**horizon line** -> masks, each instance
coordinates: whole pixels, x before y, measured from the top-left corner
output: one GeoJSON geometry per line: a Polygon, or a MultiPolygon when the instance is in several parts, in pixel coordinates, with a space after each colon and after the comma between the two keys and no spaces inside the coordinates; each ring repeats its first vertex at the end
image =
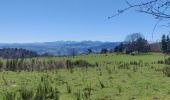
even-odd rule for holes
{"type": "MultiPolygon", "coordinates": [[[[46,43],[59,42],[104,42],[102,43],[106,42],[108,42],[112,43],[110,42],[120,43],[125,41],[109,41],[95,40],[57,40],[55,41],[44,41],[30,42],[0,42],[0,44],[31,44],[38,43],[36,44],[46,43]]],[[[155,41],[149,40],[151,41],[148,40],[149,43],[155,43],[160,42],[160,40],[158,41],[159,40],[155,41]]]]}

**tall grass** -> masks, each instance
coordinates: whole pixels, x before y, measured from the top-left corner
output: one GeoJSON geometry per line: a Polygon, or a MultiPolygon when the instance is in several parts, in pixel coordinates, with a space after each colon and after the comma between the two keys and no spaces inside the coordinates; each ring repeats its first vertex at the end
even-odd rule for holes
{"type": "Polygon", "coordinates": [[[57,89],[58,88],[56,88],[51,85],[47,75],[45,75],[41,77],[41,81],[37,87],[36,90],[34,98],[36,100],[59,100],[59,93],[57,89]]]}
{"type": "Polygon", "coordinates": [[[3,100],[15,100],[16,96],[16,92],[10,91],[8,91],[8,90],[4,92],[3,96],[3,100]]]}
{"type": "Polygon", "coordinates": [[[33,98],[34,91],[32,90],[30,90],[25,87],[21,87],[21,89],[19,91],[20,96],[21,100],[32,100],[33,98]]]}

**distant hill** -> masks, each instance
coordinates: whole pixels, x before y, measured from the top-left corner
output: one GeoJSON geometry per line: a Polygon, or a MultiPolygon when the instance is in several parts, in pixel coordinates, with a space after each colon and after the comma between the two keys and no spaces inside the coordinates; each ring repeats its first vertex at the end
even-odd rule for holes
{"type": "Polygon", "coordinates": [[[37,52],[38,54],[42,54],[47,53],[51,55],[59,56],[60,55],[69,55],[70,50],[74,48],[77,52],[77,53],[81,54],[85,52],[86,52],[87,49],[90,48],[95,52],[99,52],[102,48],[112,49],[120,43],[118,42],[108,42],[92,41],[83,41],[79,42],[73,41],[55,41],[57,42],[52,42],[36,43],[15,43],[11,44],[7,43],[0,43],[0,48],[20,48],[29,50],[37,52]]]}

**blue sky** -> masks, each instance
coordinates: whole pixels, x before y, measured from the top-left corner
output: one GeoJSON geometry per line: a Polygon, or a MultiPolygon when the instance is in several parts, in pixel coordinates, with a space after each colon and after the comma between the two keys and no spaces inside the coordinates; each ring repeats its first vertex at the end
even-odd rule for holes
{"type": "Polygon", "coordinates": [[[86,40],[109,41],[123,41],[126,36],[127,35],[132,33],[139,32],[143,33],[147,39],[151,41],[155,41],[160,39],[161,35],[164,33],[168,33],[168,30],[163,27],[158,27],[155,31],[153,40],[151,34],[156,21],[152,16],[147,15],[135,12],[134,10],[127,11],[127,12],[117,17],[111,19],[107,19],[107,17],[112,15],[118,9],[123,8],[127,6],[124,0],[0,0],[0,43],[16,43],[45,42],[63,40],[68,40],[79,41],[86,40]]]}

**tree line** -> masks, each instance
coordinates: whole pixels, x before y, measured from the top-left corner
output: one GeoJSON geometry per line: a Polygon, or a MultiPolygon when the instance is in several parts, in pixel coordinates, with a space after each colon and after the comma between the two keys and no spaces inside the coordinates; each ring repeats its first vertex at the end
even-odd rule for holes
{"type": "Polygon", "coordinates": [[[29,50],[23,49],[19,48],[21,49],[15,48],[2,48],[4,49],[0,49],[0,57],[3,58],[12,58],[10,59],[15,58],[30,58],[39,56],[36,52],[29,50]]]}
{"type": "Polygon", "coordinates": [[[124,42],[122,42],[117,46],[113,49],[109,50],[105,48],[100,50],[102,51],[100,52],[101,54],[110,53],[115,53],[113,52],[122,53],[128,53],[126,54],[135,53],[133,52],[138,53],[145,53],[151,51],[150,46],[148,42],[141,33],[135,33],[128,35],[126,38],[124,42]]]}
{"type": "MultiPolygon", "coordinates": [[[[101,54],[112,53],[116,53],[114,52],[119,53],[126,53],[128,54],[136,52],[137,53],[145,53],[151,51],[150,46],[150,44],[148,42],[141,33],[135,33],[128,35],[125,39],[125,41],[120,43],[119,45],[114,48],[109,50],[110,49],[104,48],[103,47],[99,53],[101,54]]],[[[86,54],[90,54],[93,53],[93,50],[89,48],[88,50],[87,48],[86,54]]]]}
{"type": "Polygon", "coordinates": [[[114,51],[117,52],[124,52],[129,54],[130,53],[136,52],[137,53],[145,53],[150,51],[150,47],[148,42],[141,33],[134,33],[129,35],[126,37],[126,38],[124,43],[122,43],[116,47],[115,47],[114,51]]]}

